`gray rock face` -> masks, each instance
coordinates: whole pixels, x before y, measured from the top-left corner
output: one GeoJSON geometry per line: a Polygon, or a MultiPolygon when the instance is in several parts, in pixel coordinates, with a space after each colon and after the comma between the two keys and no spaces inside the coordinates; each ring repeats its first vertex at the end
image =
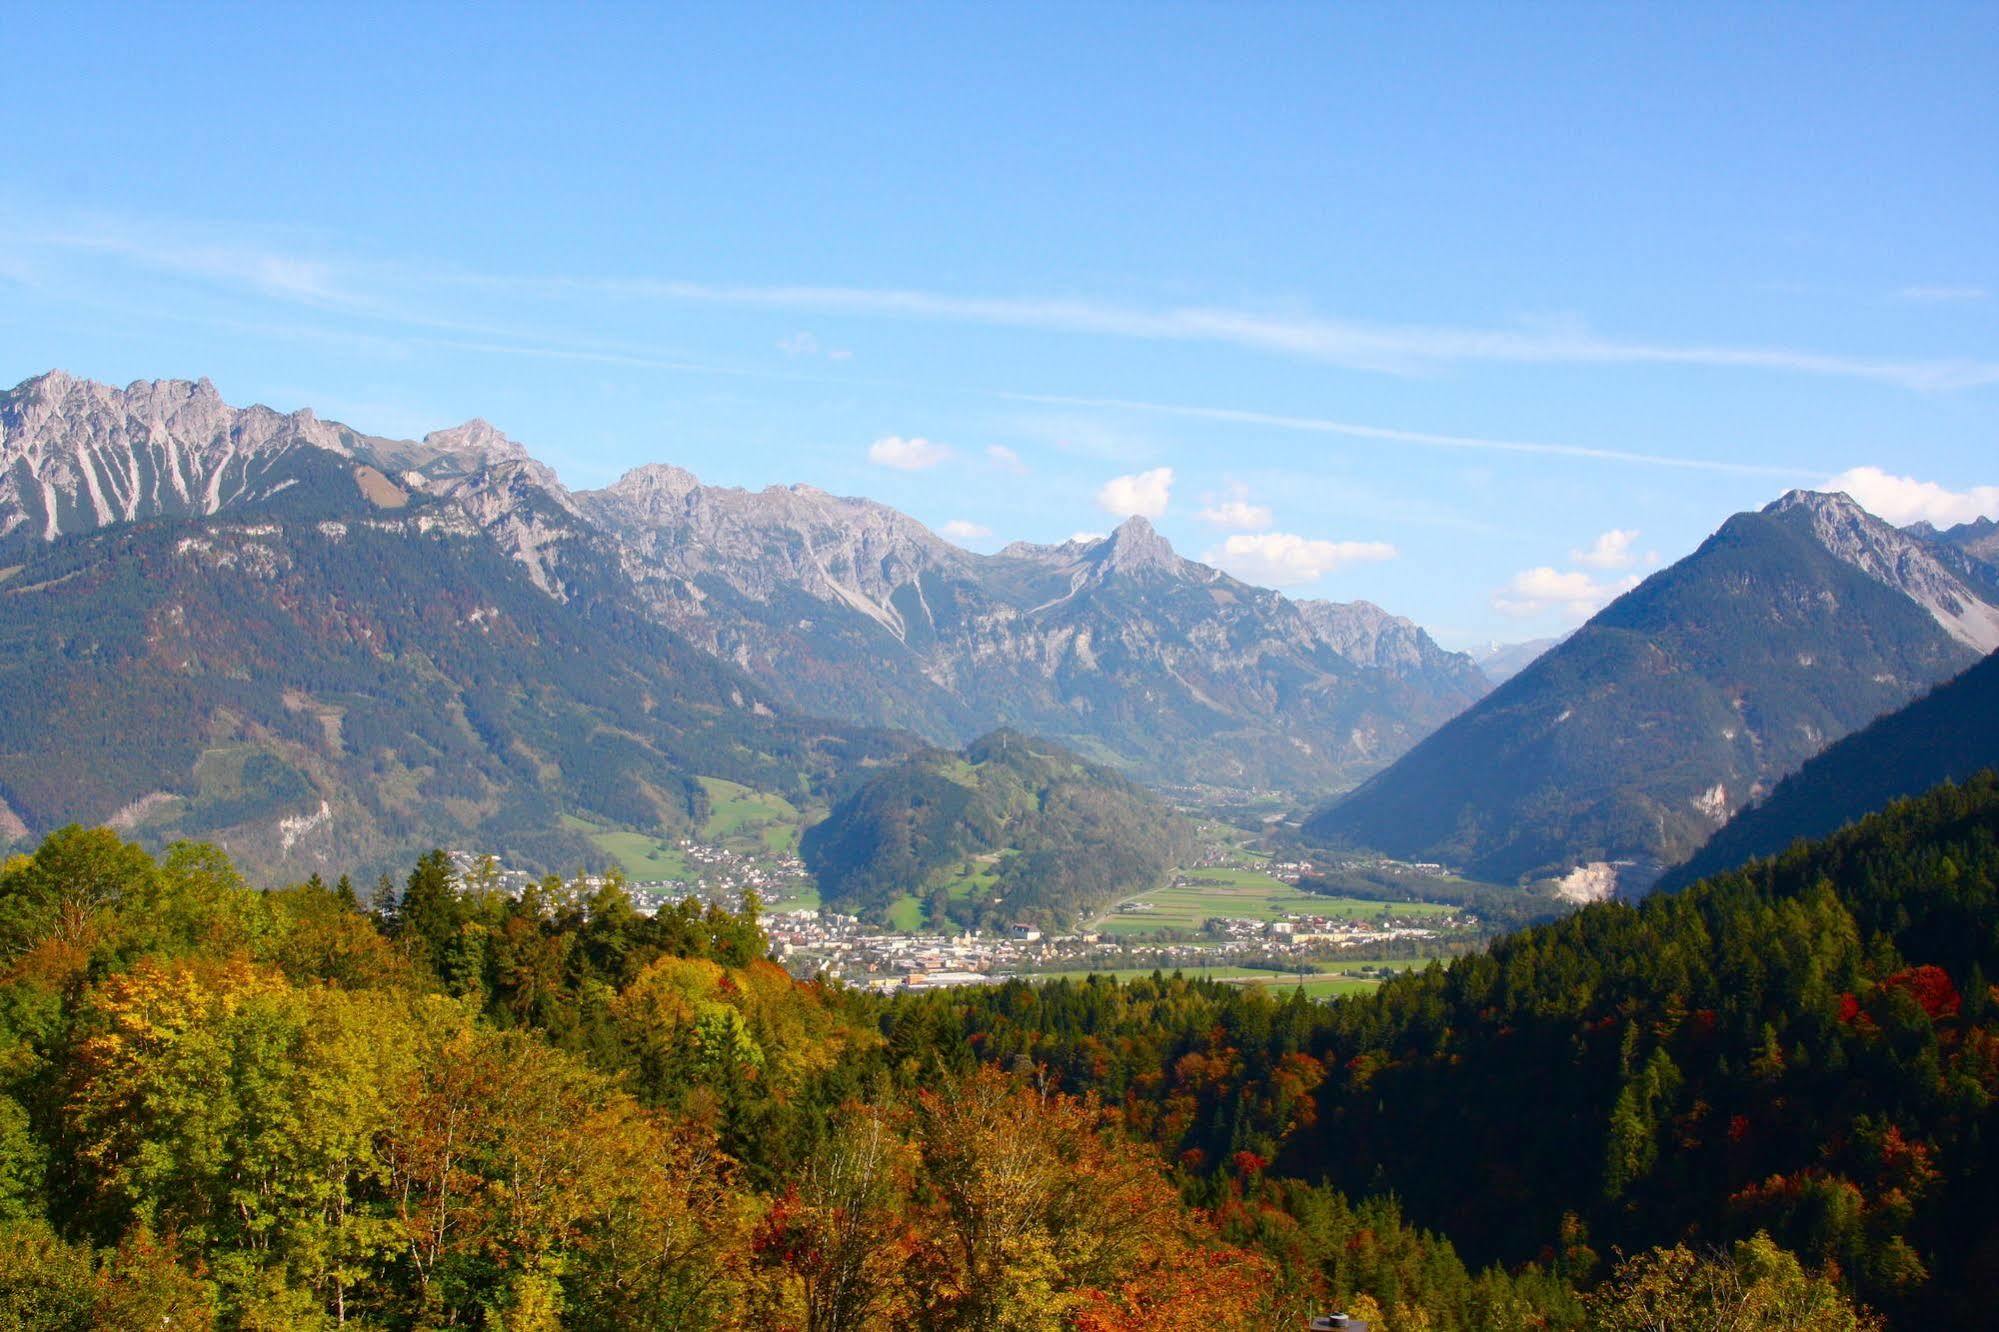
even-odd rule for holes
{"type": "Polygon", "coordinates": [[[1871,515],[1845,494],[1793,490],[1764,509],[1765,513],[1807,526],[1815,539],[1835,557],[1918,603],[1953,638],[1982,654],[1999,649],[1999,607],[1986,600],[1967,581],[1945,565],[1934,544],[1899,530],[1871,515]]]}
{"type": "Polygon", "coordinates": [[[646,467],[577,500],[585,512],[622,540],[627,573],[659,617],[765,682],[802,710],[907,727],[949,744],[1006,724],[1056,737],[1158,783],[1232,789],[1326,790],[1348,783],[1400,752],[1486,690],[1470,659],[1442,651],[1416,626],[1367,604],[1298,603],[1177,555],[1143,517],[1133,517],[1104,539],[1048,545],[1016,543],[989,557],[961,550],[894,509],[801,486],[749,492],[704,486],[681,468],[646,467]]]}
{"type": "Polygon", "coordinates": [[[1394,757],[1487,690],[1470,658],[1441,650],[1419,627],[1366,603],[1295,602],[1179,556],[1144,518],[1131,518],[1106,538],[1044,546],[1018,542],[994,556],[964,551],[892,507],[798,485],[751,491],[709,486],[672,465],[641,466],[604,490],[572,493],[520,444],[479,419],[408,442],[367,436],[310,414],[228,407],[207,381],[137,383],[121,391],[51,372],[0,397],[0,544],[44,541],[117,522],[254,507],[336,518],[357,507],[419,505],[429,518],[484,530],[549,596],[630,604],[761,683],[798,712],[903,727],[952,745],[1006,724],[1046,734],[1160,784],[1309,795],[1344,787],[1394,757]]]}
{"type": "Polygon", "coordinates": [[[239,411],[224,404],[210,381],[140,381],[122,391],[57,372],[32,379],[0,398],[0,540],[29,536],[44,540],[113,523],[171,514],[206,515],[242,501],[267,498],[294,483],[283,462],[301,446],[345,454],[338,432],[306,411],[284,416],[261,406],[239,411]]]}

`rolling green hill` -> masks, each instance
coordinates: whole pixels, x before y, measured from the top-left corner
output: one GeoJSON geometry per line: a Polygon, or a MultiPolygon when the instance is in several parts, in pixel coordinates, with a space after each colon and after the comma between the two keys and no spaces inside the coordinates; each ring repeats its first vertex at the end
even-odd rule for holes
{"type": "Polygon", "coordinates": [[[909,926],[922,915],[934,924],[988,925],[1013,920],[1062,925],[1156,882],[1193,849],[1192,827],[1170,809],[1121,776],[1045,741],[1000,730],[956,753],[928,750],[884,770],[832,809],[828,819],[806,831],[801,851],[830,906],[909,926]]]}

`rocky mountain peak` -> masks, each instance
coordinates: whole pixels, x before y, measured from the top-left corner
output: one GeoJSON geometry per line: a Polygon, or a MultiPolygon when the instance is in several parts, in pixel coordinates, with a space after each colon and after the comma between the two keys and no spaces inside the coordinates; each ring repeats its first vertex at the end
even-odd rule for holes
{"type": "Polygon", "coordinates": [[[527,450],[484,419],[474,418],[456,427],[430,432],[422,441],[425,446],[439,451],[472,453],[496,459],[527,457],[527,450]]]}
{"type": "Polygon", "coordinates": [[[1176,572],[1182,562],[1169,544],[1143,516],[1133,514],[1092,550],[1092,558],[1105,573],[1131,574],[1145,571],[1176,572]]]}
{"type": "Polygon", "coordinates": [[[665,463],[650,463],[627,471],[607,489],[606,493],[645,512],[655,512],[665,506],[678,506],[687,496],[701,487],[700,479],[688,470],[665,463]]]}
{"type": "Polygon", "coordinates": [[[1918,602],[1953,637],[1984,654],[1999,648],[1999,607],[1989,603],[1940,560],[1930,544],[1873,516],[1845,494],[1792,490],[1762,512],[1788,522],[1805,524],[1811,536],[1836,558],[1918,602]]]}

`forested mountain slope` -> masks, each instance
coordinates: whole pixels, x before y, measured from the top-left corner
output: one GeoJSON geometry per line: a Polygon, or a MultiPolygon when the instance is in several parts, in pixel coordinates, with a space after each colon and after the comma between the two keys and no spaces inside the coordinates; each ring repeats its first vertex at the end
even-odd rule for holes
{"type": "Polygon", "coordinates": [[[116,821],[158,845],[181,835],[215,840],[262,874],[403,863],[423,848],[442,845],[493,852],[522,867],[575,868],[592,852],[561,820],[568,813],[647,830],[686,827],[692,778],[709,774],[795,794],[815,783],[831,796],[907,746],[885,735],[780,717],[755,684],[636,613],[552,599],[462,515],[425,508],[303,520],[275,513],[119,526],[49,544],[0,582],[0,807],[16,836],[78,818],[116,821]]]}
{"type": "Polygon", "coordinates": [[[1168,870],[1187,861],[1196,846],[1189,823],[1116,772],[1086,762],[1059,746],[1011,732],[997,732],[956,753],[927,751],[885,768],[833,808],[827,819],[806,832],[801,851],[831,906],[878,917],[905,896],[923,903],[929,921],[939,927],[1067,924],[1160,882],[1168,870]]]}
{"type": "Polygon", "coordinates": [[[1768,797],[1738,814],[1687,862],[1668,873],[1659,886],[1662,892],[1783,850],[1795,840],[1821,837],[1892,802],[1950,780],[1961,781],[1982,770],[1999,768],[1999,655],[1994,655],[1908,705],[1836,743],[1781,782],[1768,797]]]}
{"type": "Polygon", "coordinates": [[[1636,887],[1692,853],[1726,819],[1820,749],[1972,664],[1999,643],[1999,609],[1925,543],[1871,517],[1845,496],[1795,492],[1760,512],[1735,515],[1695,552],[1613,602],[1578,631],[1374,778],[1309,821],[1308,834],[1351,841],[1408,858],[1442,861],[1494,882],[1563,874],[1588,862],[1627,862],[1636,887]]]}

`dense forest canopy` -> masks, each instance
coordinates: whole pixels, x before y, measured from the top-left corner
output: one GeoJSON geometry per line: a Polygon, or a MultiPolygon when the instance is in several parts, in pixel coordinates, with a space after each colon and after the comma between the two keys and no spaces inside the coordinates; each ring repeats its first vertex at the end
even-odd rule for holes
{"type": "Polygon", "coordinates": [[[1340,1305],[1390,1328],[1479,1329],[1681,1326],[1861,1328],[1856,1296],[1904,1326],[1976,1326],[1999,1259],[1999,1226],[1988,1212],[1998,1068],[1999,781],[1989,776],[1899,805],[1833,838],[1639,906],[1605,905],[1333,1006],[1175,978],[1006,985],[886,1000],[788,976],[766,960],[758,918],[686,903],[639,916],[615,879],[592,887],[550,879],[513,899],[456,882],[442,854],[362,895],[347,880],[256,892],[212,848],[182,843],[156,859],[105,830],[62,829],[0,872],[0,1321],[31,1329],[106,1325],[934,1328],[1291,1327],[1340,1305]]]}

